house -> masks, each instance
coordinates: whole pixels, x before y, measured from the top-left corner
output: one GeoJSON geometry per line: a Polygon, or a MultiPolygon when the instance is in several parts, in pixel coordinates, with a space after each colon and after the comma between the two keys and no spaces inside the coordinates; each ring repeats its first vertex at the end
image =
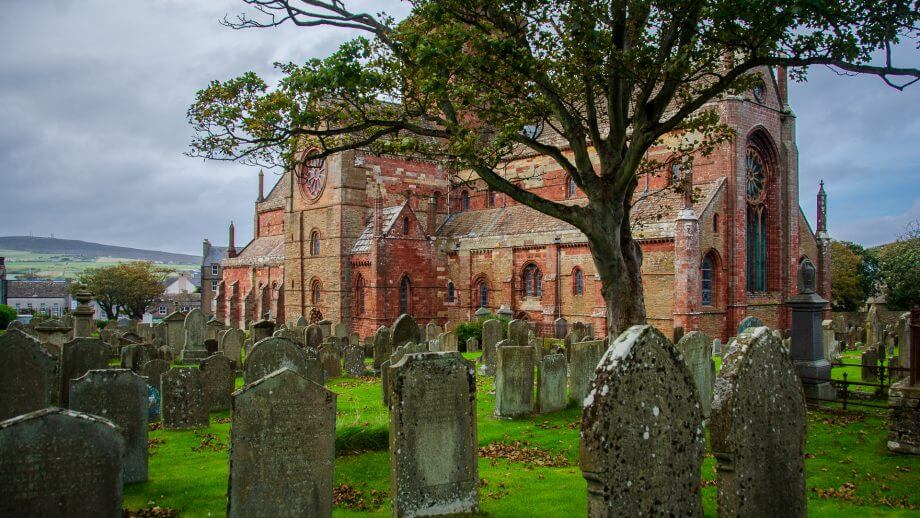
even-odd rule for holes
{"type": "Polygon", "coordinates": [[[66,280],[8,280],[6,284],[6,294],[7,304],[15,309],[18,314],[42,314],[54,317],[59,317],[70,310],[72,302],[72,297],[70,293],[70,282],[66,280]]]}

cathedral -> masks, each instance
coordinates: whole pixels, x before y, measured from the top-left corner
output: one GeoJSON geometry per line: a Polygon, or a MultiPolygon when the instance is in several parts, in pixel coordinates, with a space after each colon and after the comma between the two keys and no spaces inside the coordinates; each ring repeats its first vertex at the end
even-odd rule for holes
{"type": "MultiPolygon", "coordinates": [[[[214,317],[240,329],[266,315],[282,323],[296,320],[344,322],[364,338],[407,312],[420,323],[474,320],[476,310],[509,307],[517,318],[548,325],[561,316],[571,322],[591,323],[603,335],[606,310],[585,236],[577,229],[489,189],[481,180],[460,181],[449,163],[375,154],[358,150],[335,154],[297,174],[287,170],[266,195],[262,172],[255,204],[253,239],[238,251],[231,223],[229,245],[214,295],[214,317]]],[[[691,171],[674,170],[665,175],[640,176],[632,213],[632,225],[643,252],[642,272],[648,321],[669,335],[676,325],[724,339],[734,335],[741,319],[754,314],[770,327],[786,330],[791,322],[785,302],[795,294],[797,264],[808,257],[818,266],[820,295],[829,298],[830,287],[824,187],[818,193],[816,229],[811,228],[800,208],[795,116],[788,103],[786,73],[764,70],[765,84],[746,93],[727,96],[713,104],[737,136],[707,157],[696,158],[691,171]],[[692,181],[694,194],[691,200],[669,188],[673,181],[692,181]]],[[[575,204],[584,202],[584,195],[551,158],[532,153],[502,164],[505,177],[548,199],[575,204]]]]}

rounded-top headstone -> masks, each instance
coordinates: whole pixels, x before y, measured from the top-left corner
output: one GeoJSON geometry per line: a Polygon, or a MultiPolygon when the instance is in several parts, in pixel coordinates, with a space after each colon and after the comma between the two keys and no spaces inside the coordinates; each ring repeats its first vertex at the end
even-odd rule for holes
{"type": "Polygon", "coordinates": [[[37,339],[20,330],[13,329],[0,336],[0,421],[48,407],[57,400],[59,383],[58,364],[56,357],[47,351],[37,339]]]}
{"type": "Polygon", "coordinates": [[[749,328],[756,327],[760,327],[764,325],[759,318],[755,316],[747,316],[739,323],[738,328],[738,333],[739,335],[743,332],[749,328]]]}
{"type": "Polygon", "coordinates": [[[402,314],[395,322],[392,327],[391,338],[391,346],[393,349],[410,342],[418,343],[421,339],[419,328],[412,316],[407,314],[402,314]]]}
{"type": "Polygon", "coordinates": [[[70,381],[79,378],[91,370],[108,368],[108,362],[111,355],[110,347],[99,338],[77,338],[63,344],[60,366],[61,373],[60,386],[61,397],[60,402],[62,406],[68,406],[69,401],[70,381]]]}
{"type": "Polygon", "coordinates": [[[715,370],[712,358],[713,352],[713,340],[707,335],[699,331],[691,331],[682,337],[677,344],[677,348],[681,353],[684,362],[691,372],[699,394],[704,417],[708,417],[710,413],[715,377],[715,370]]]}
{"type": "Polygon", "coordinates": [[[236,375],[229,359],[218,353],[202,360],[199,364],[206,397],[211,412],[230,409],[231,404],[231,396],[235,388],[236,375]]]}
{"type": "Polygon", "coordinates": [[[289,368],[304,377],[308,377],[308,358],[305,352],[293,342],[280,338],[271,337],[260,341],[254,345],[247,358],[244,367],[244,379],[246,383],[251,383],[281,368],[289,368]]]}

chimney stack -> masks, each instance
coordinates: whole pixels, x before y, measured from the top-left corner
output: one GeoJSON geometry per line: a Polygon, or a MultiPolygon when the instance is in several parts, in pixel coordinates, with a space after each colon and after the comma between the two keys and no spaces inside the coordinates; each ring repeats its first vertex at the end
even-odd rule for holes
{"type": "Polygon", "coordinates": [[[232,220],[229,227],[229,241],[227,253],[227,258],[233,258],[237,256],[237,251],[235,248],[235,228],[232,220]]]}
{"type": "Polygon", "coordinates": [[[258,195],[257,202],[261,202],[264,201],[264,172],[260,169],[259,175],[258,188],[258,195]]]}

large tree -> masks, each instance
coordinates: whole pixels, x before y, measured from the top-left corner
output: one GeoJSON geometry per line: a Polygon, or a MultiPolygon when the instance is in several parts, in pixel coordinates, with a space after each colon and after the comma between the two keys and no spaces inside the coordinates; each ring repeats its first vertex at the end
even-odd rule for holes
{"type": "Polygon", "coordinates": [[[889,308],[907,310],[920,304],[920,221],[915,221],[910,224],[902,235],[893,243],[881,247],[879,251],[881,276],[886,288],[886,301],[889,308]]]}
{"type": "Polygon", "coordinates": [[[273,88],[252,72],[224,82],[215,81],[200,92],[188,115],[197,132],[189,154],[211,158],[292,167],[356,148],[453,160],[494,189],[539,211],[572,224],[585,234],[599,274],[606,303],[609,334],[646,319],[641,279],[642,252],[630,229],[630,208],[640,173],[668,170],[675,162],[685,167],[731,136],[711,103],[723,95],[755,86],[766,67],[787,67],[792,78],[801,79],[809,65],[827,65],[843,73],[872,74],[899,90],[920,79],[920,69],[895,66],[890,49],[901,40],[920,36],[917,0],[788,0],[783,2],[750,0],[412,0],[410,15],[400,23],[388,16],[353,11],[341,0],[242,0],[255,10],[224,22],[235,28],[264,28],[290,23],[303,27],[332,26],[364,32],[326,59],[313,59],[304,64],[279,64],[283,77],[273,88]],[[532,193],[501,173],[500,165],[525,150],[552,158],[588,198],[583,205],[562,204],[532,193]],[[647,152],[656,145],[669,147],[668,159],[649,160],[647,152]]]}
{"type": "Polygon", "coordinates": [[[124,312],[129,318],[141,319],[147,307],[158,297],[163,294],[165,287],[163,283],[170,270],[158,267],[149,262],[135,261],[116,265],[85,270],[78,277],[78,284],[74,286],[74,292],[85,288],[92,292],[95,299],[106,314],[107,318],[111,320],[117,319],[124,312]]]}

